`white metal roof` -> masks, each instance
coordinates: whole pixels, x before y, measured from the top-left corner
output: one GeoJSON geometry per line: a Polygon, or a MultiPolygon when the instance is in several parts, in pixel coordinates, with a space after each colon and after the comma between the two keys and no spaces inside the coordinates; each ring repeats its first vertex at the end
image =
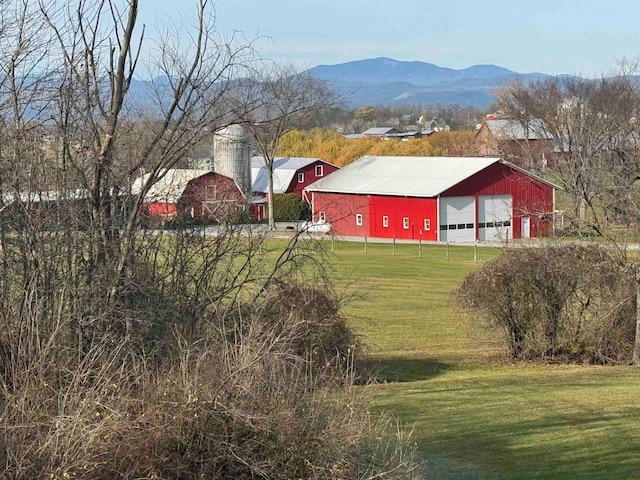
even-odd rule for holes
{"type": "MultiPolygon", "coordinates": [[[[160,175],[164,174],[163,177],[153,184],[145,196],[145,201],[152,202],[177,203],[188,183],[192,180],[211,172],[210,170],[190,169],[170,169],[165,171],[161,171],[160,175]]],[[[145,175],[136,179],[132,187],[132,194],[136,195],[140,193],[143,187],[150,178],[151,172],[145,175]]]]}
{"type": "MultiPolygon", "coordinates": [[[[273,167],[273,180],[274,194],[286,193],[287,190],[298,170],[318,161],[323,161],[318,158],[288,157],[275,157],[273,167]]],[[[268,173],[264,162],[264,158],[260,156],[254,156],[251,160],[252,191],[267,193],[268,187],[268,173]]]]}
{"type": "Polygon", "coordinates": [[[395,156],[365,156],[343,168],[328,175],[308,186],[305,190],[344,193],[431,197],[436,196],[500,160],[494,157],[423,157],[395,156]]]}

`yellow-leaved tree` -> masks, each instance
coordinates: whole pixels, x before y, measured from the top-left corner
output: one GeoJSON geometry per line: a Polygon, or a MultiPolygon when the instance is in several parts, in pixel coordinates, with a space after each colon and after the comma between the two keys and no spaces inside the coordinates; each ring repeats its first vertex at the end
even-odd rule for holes
{"type": "Polygon", "coordinates": [[[433,134],[427,138],[415,139],[407,141],[383,140],[371,138],[349,139],[332,130],[316,128],[308,131],[293,130],[289,132],[282,138],[277,152],[278,156],[319,158],[335,165],[342,167],[365,155],[396,156],[460,156],[477,154],[474,143],[474,132],[469,131],[451,132],[441,132],[433,134]]]}

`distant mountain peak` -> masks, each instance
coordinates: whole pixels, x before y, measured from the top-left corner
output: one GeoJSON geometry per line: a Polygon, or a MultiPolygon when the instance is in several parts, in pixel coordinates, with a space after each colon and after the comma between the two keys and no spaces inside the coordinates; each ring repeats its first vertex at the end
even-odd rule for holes
{"type": "Polygon", "coordinates": [[[311,73],[332,83],[345,93],[355,93],[346,99],[351,106],[376,105],[392,105],[421,102],[425,105],[433,105],[437,103],[467,105],[485,108],[495,101],[493,90],[495,86],[515,78],[530,79],[546,77],[542,74],[522,74],[494,64],[480,64],[461,69],[448,68],[421,61],[401,61],[386,57],[379,57],[352,61],[334,65],[319,65],[310,69],[311,73]]]}

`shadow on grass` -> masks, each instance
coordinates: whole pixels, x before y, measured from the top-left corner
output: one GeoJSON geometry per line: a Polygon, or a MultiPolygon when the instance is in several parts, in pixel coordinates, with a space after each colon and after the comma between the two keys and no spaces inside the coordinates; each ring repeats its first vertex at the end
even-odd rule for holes
{"type": "Polygon", "coordinates": [[[455,366],[444,363],[432,358],[411,358],[395,357],[393,358],[373,358],[365,359],[361,362],[363,367],[366,369],[375,381],[382,382],[394,382],[401,383],[428,380],[443,374],[455,366]]]}
{"type": "Polygon", "coordinates": [[[414,439],[428,461],[427,477],[446,480],[471,479],[567,480],[640,479],[640,461],[637,454],[640,444],[638,421],[640,409],[631,405],[615,408],[611,411],[600,411],[595,405],[588,409],[582,396],[594,394],[593,385],[578,385],[586,391],[572,393],[575,387],[565,388],[562,381],[534,382],[514,374],[514,378],[469,383],[468,379],[460,382],[437,382],[407,387],[398,385],[378,394],[384,411],[402,414],[403,418],[416,420],[414,439]]]}

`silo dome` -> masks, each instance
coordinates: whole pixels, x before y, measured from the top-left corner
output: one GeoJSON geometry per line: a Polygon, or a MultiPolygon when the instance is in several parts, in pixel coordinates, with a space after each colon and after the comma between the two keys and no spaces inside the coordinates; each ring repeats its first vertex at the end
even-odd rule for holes
{"type": "Polygon", "coordinates": [[[219,130],[215,132],[216,137],[221,137],[221,139],[232,141],[248,141],[248,134],[242,126],[238,124],[233,124],[219,130]]]}
{"type": "Polygon", "coordinates": [[[249,136],[245,130],[241,125],[233,124],[217,131],[214,136],[214,171],[220,174],[234,179],[241,190],[248,196],[251,192],[250,142],[249,136]]]}

